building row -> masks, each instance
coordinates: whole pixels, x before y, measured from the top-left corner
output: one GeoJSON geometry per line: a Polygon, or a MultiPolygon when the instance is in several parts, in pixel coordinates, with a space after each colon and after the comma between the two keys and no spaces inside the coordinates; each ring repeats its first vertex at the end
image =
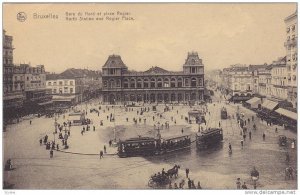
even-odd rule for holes
{"type": "Polygon", "coordinates": [[[26,115],[34,113],[34,114],[44,112],[48,109],[52,109],[57,106],[68,105],[73,105],[98,96],[102,87],[101,80],[101,72],[84,69],[68,69],[60,74],[50,74],[45,71],[44,65],[31,66],[30,64],[14,64],[13,59],[13,53],[14,49],[13,44],[13,37],[6,34],[5,29],[3,32],[3,100],[4,120],[6,121],[26,115]]]}
{"type": "Polygon", "coordinates": [[[219,83],[222,88],[235,100],[240,101],[244,101],[255,95],[279,102],[288,101],[295,110],[297,107],[297,38],[297,14],[296,12],[284,19],[286,26],[286,40],[284,44],[286,51],[286,55],[275,60],[271,64],[253,65],[245,65],[237,64],[218,72],[212,79],[219,83]]]}

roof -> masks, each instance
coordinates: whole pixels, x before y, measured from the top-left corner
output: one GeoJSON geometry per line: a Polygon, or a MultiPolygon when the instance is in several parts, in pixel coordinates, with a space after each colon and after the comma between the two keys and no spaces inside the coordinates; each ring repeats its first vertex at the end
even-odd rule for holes
{"type": "Polygon", "coordinates": [[[120,55],[116,55],[112,54],[114,55],[110,55],[107,60],[103,66],[103,68],[127,68],[127,67],[123,62],[120,55]]]}
{"type": "Polygon", "coordinates": [[[155,66],[156,67],[151,67],[151,68],[143,72],[146,73],[155,73],[153,74],[162,73],[166,73],[170,72],[162,68],[155,66]]]}
{"type": "Polygon", "coordinates": [[[101,72],[99,71],[84,69],[79,69],[72,68],[68,69],[61,73],[60,76],[63,78],[73,78],[84,77],[88,77],[97,78],[101,76],[101,72]]]}
{"type": "Polygon", "coordinates": [[[129,142],[144,141],[155,141],[155,139],[151,137],[135,137],[137,138],[132,138],[122,141],[125,142],[129,142]]]}
{"type": "Polygon", "coordinates": [[[185,59],[185,64],[183,65],[203,65],[202,63],[202,59],[200,59],[197,52],[189,52],[186,61],[185,59]]]}
{"type": "Polygon", "coordinates": [[[217,132],[222,131],[222,129],[216,128],[210,128],[206,130],[196,134],[197,136],[202,135],[209,135],[209,134],[217,132]]]}
{"type": "Polygon", "coordinates": [[[252,105],[253,104],[255,104],[261,101],[261,99],[257,97],[252,97],[254,98],[250,99],[247,101],[246,102],[252,105]]]}
{"type": "Polygon", "coordinates": [[[297,114],[297,113],[281,108],[279,108],[274,112],[276,112],[287,117],[291,119],[296,120],[298,119],[297,114]]]}
{"type": "Polygon", "coordinates": [[[266,108],[270,110],[273,110],[278,104],[279,103],[269,100],[265,100],[265,101],[262,105],[262,107],[266,108]]]}
{"type": "Polygon", "coordinates": [[[267,68],[268,65],[266,64],[262,64],[264,65],[249,65],[249,70],[254,70],[263,69],[267,68]]]}
{"type": "Polygon", "coordinates": [[[167,137],[163,137],[164,140],[178,139],[187,137],[190,138],[191,134],[184,133],[186,134],[176,135],[175,135],[167,137]]]}

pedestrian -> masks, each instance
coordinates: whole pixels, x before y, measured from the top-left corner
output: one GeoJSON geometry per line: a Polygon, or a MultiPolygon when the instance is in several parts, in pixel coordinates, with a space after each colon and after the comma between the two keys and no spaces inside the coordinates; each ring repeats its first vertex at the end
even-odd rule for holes
{"type": "Polygon", "coordinates": [[[95,131],[95,126],[93,126],[93,131],[95,131]]]}
{"type": "Polygon", "coordinates": [[[243,138],[241,141],[241,146],[243,149],[244,142],[243,138]]]}
{"type": "Polygon", "coordinates": [[[104,153],[106,153],[106,146],[104,144],[104,153]]]}
{"type": "Polygon", "coordinates": [[[221,127],[221,124],[219,120],[219,127],[221,127]]]}
{"type": "Polygon", "coordinates": [[[263,141],[265,141],[265,136],[266,136],[264,131],[263,134],[263,141]]]}
{"type": "Polygon", "coordinates": [[[243,133],[243,138],[245,142],[246,139],[246,133],[243,133]]]}
{"type": "Polygon", "coordinates": [[[286,162],[290,162],[290,157],[288,151],[286,154],[286,162]]]}
{"type": "Polygon", "coordinates": [[[53,158],[53,150],[50,150],[50,158],[53,158]]]}
{"type": "Polygon", "coordinates": [[[57,151],[59,150],[59,145],[58,143],[56,147],[57,151]]]}
{"type": "Polygon", "coordinates": [[[188,188],[191,189],[191,181],[189,177],[188,180],[188,188]]]}
{"type": "Polygon", "coordinates": [[[111,148],[112,142],[112,140],[109,140],[109,145],[111,148]]]}
{"type": "Polygon", "coordinates": [[[100,154],[100,159],[103,158],[103,151],[101,149],[100,154]]]}
{"type": "Polygon", "coordinates": [[[174,189],[178,189],[177,183],[174,183],[174,189]]]}
{"type": "Polygon", "coordinates": [[[169,185],[169,189],[172,189],[172,183],[170,181],[169,185]]]}
{"type": "Polygon", "coordinates": [[[244,182],[242,186],[242,189],[248,189],[246,183],[244,182]]]}
{"type": "Polygon", "coordinates": [[[182,135],[184,131],[182,127],[181,133],[182,131],[182,135]]]}
{"type": "Polygon", "coordinates": [[[42,139],[41,137],[39,141],[40,145],[42,145],[42,139]]]}
{"type": "Polygon", "coordinates": [[[229,152],[232,152],[232,147],[230,142],[229,145],[229,152]]]}
{"type": "Polygon", "coordinates": [[[237,189],[241,189],[241,185],[240,178],[237,178],[236,185],[237,185],[237,189]]]}
{"type": "Polygon", "coordinates": [[[251,141],[251,139],[252,134],[250,130],[249,132],[249,138],[251,141]]]}
{"type": "Polygon", "coordinates": [[[278,130],[276,126],[275,131],[275,133],[278,133],[278,130]]]}
{"type": "Polygon", "coordinates": [[[30,124],[31,126],[32,122],[30,119],[30,124]]]}
{"type": "Polygon", "coordinates": [[[197,188],[198,189],[202,189],[201,184],[200,186],[200,181],[198,181],[197,188]]]}
{"type": "Polygon", "coordinates": [[[188,178],[189,173],[189,169],[187,167],[186,169],[186,178],[188,178]]]}

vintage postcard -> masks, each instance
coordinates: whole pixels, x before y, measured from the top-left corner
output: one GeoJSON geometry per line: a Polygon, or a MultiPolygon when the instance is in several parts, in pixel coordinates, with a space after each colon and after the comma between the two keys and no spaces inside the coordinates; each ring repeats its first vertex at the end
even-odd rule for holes
{"type": "Polygon", "coordinates": [[[3,48],[2,82],[3,96],[3,189],[46,190],[50,189],[67,190],[135,189],[254,190],[280,190],[274,191],[292,195],[297,189],[297,50],[298,36],[297,3],[278,3],[3,3],[3,48]]]}

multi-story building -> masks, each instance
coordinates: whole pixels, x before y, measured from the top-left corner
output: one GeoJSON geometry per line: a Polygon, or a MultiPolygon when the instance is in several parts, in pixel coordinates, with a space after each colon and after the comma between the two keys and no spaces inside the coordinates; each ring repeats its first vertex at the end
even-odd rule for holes
{"type": "Polygon", "coordinates": [[[249,71],[253,72],[252,73],[252,90],[253,94],[259,94],[259,76],[263,74],[260,73],[264,73],[266,69],[267,65],[268,64],[263,64],[265,65],[249,65],[249,71]]]}
{"type": "Polygon", "coordinates": [[[82,100],[81,85],[77,82],[81,82],[80,81],[79,79],[63,77],[63,76],[56,74],[47,74],[46,77],[47,81],[46,83],[46,87],[51,91],[49,91],[53,96],[53,100],[54,104],[68,103],[72,104],[81,102],[82,100]]]}
{"type": "Polygon", "coordinates": [[[252,73],[249,69],[248,67],[233,67],[231,70],[232,74],[231,75],[231,89],[233,92],[232,96],[252,96],[253,94],[252,77],[252,73]]]}
{"type": "Polygon", "coordinates": [[[183,66],[183,71],[168,71],[158,67],[153,67],[148,70],[143,72],[129,71],[119,55],[110,55],[102,68],[103,96],[103,100],[108,103],[127,102],[155,102],[159,103],[178,102],[186,102],[203,100],[204,96],[204,65],[196,52],[190,52],[188,55],[183,66]]]}
{"type": "Polygon", "coordinates": [[[284,43],[286,50],[286,60],[287,76],[288,96],[288,100],[292,103],[294,108],[298,107],[297,106],[297,48],[297,10],[296,12],[287,17],[284,21],[286,26],[286,42],[284,43]]]}
{"type": "Polygon", "coordinates": [[[272,86],[271,97],[272,98],[278,101],[278,102],[281,101],[287,100],[287,85],[286,62],[286,57],[285,57],[278,59],[279,60],[273,62],[272,66],[271,75],[271,82],[272,86]]]}
{"type": "Polygon", "coordinates": [[[3,101],[4,117],[5,119],[10,118],[16,113],[18,113],[22,108],[24,102],[24,98],[25,98],[23,93],[24,89],[24,80],[20,77],[18,75],[18,71],[13,64],[13,50],[14,50],[12,42],[13,42],[13,37],[8,35],[6,35],[6,31],[4,29],[3,32],[3,101]]]}
{"type": "Polygon", "coordinates": [[[261,69],[257,72],[258,78],[258,92],[257,92],[260,96],[265,97],[270,97],[271,93],[272,86],[271,85],[271,65],[266,65],[266,67],[261,69]]]}
{"type": "Polygon", "coordinates": [[[14,49],[12,43],[13,42],[13,38],[12,36],[6,35],[6,31],[4,30],[3,30],[3,65],[5,66],[9,65],[13,65],[13,51],[14,49]]]}
{"type": "Polygon", "coordinates": [[[87,100],[99,96],[102,87],[101,80],[101,73],[98,71],[89,70],[85,69],[76,69],[72,68],[67,70],[60,74],[47,74],[47,81],[46,85],[50,92],[53,96],[53,100],[55,104],[69,104],[73,105],[87,100]]]}

